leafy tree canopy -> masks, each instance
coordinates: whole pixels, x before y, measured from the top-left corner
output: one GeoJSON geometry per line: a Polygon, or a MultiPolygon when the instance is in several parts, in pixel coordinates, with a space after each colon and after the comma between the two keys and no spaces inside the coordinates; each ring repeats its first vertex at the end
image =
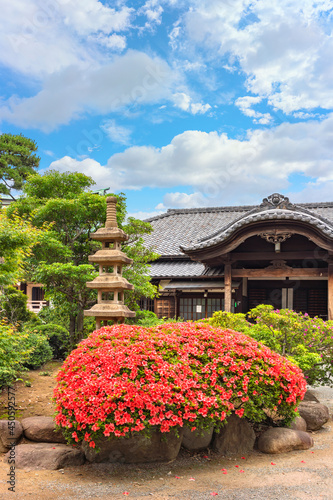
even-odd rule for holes
{"type": "Polygon", "coordinates": [[[30,219],[23,219],[12,209],[11,217],[6,210],[0,210],[0,285],[5,285],[14,284],[22,278],[24,274],[24,261],[32,252],[33,247],[38,243],[45,231],[45,227],[42,223],[41,228],[37,228],[32,224],[30,219]]]}
{"type": "Polygon", "coordinates": [[[36,155],[37,147],[36,143],[32,140],[21,135],[1,134],[0,137],[0,194],[9,195],[13,200],[15,199],[11,192],[13,190],[21,190],[28,176],[36,172],[34,171],[39,165],[40,158],[36,155]]]}

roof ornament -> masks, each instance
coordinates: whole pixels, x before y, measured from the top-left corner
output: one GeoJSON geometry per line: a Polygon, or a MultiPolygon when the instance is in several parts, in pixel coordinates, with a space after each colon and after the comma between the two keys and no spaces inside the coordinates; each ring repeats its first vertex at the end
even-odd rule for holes
{"type": "Polygon", "coordinates": [[[269,208],[282,209],[290,209],[294,207],[294,205],[290,202],[289,198],[282,195],[278,193],[274,193],[263,200],[260,206],[260,207],[265,209],[269,208]]]}
{"type": "Polygon", "coordinates": [[[285,241],[292,236],[292,232],[279,231],[279,230],[274,229],[274,230],[258,233],[258,237],[259,236],[267,241],[267,242],[275,244],[277,243],[281,243],[285,241]]]}

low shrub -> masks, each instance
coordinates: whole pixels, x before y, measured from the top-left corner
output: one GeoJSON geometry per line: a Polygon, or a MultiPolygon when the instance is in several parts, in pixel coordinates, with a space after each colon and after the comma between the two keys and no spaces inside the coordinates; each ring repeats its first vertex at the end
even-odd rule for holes
{"type": "Polygon", "coordinates": [[[24,369],[23,364],[29,357],[32,349],[28,349],[25,342],[26,336],[19,332],[14,327],[2,319],[0,322],[0,388],[4,386],[9,385],[18,377],[20,372],[24,369]]]}
{"type": "Polygon", "coordinates": [[[208,319],[208,323],[216,327],[230,329],[241,332],[247,331],[247,329],[252,326],[247,320],[245,314],[241,313],[231,313],[223,311],[215,311],[212,317],[208,319]]]}
{"type": "Polygon", "coordinates": [[[68,330],[64,327],[57,324],[49,323],[47,324],[40,324],[36,325],[30,324],[24,324],[25,331],[32,331],[37,334],[47,337],[50,346],[52,350],[52,354],[54,359],[64,359],[70,350],[70,339],[68,330]]]}
{"type": "Polygon", "coordinates": [[[126,319],[126,324],[131,324],[131,325],[135,324],[146,327],[154,326],[163,323],[163,319],[159,319],[155,313],[151,311],[145,310],[138,310],[135,317],[126,319]]]}
{"type": "Polygon", "coordinates": [[[53,354],[46,335],[41,334],[37,331],[28,331],[24,330],[25,336],[25,346],[29,349],[30,353],[28,357],[24,362],[24,366],[30,369],[36,369],[40,367],[53,358],[53,354]]]}
{"type": "Polygon", "coordinates": [[[333,321],[325,321],[318,317],[312,318],[305,313],[299,313],[288,309],[274,310],[272,305],[260,305],[248,312],[248,316],[254,323],[247,321],[245,314],[237,314],[220,311],[214,313],[213,317],[209,319],[209,323],[214,326],[234,329],[252,337],[258,341],[262,342],[271,349],[286,357],[301,368],[309,385],[324,385],[333,383],[333,321]]]}
{"type": "Polygon", "coordinates": [[[20,324],[24,322],[29,321],[36,315],[27,309],[27,297],[24,293],[13,286],[9,285],[9,286],[3,288],[0,297],[0,308],[2,313],[2,317],[5,317],[8,321],[10,323],[14,325],[20,324]]]}
{"type": "Polygon", "coordinates": [[[320,385],[333,384],[333,321],[325,321],[318,317],[312,318],[306,313],[299,313],[288,309],[274,310],[272,306],[268,305],[260,305],[250,311],[249,315],[256,321],[256,325],[251,331],[251,335],[284,356],[288,357],[302,369],[308,383],[312,385],[320,385]]]}
{"type": "Polygon", "coordinates": [[[269,417],[284,424],[293,420],[298,402],[302,399],[306,389],[306,384],[300,369],[281,356],[243,334],[198,323],[172,323],[155,326],[149,329],[131,325],[116,325],[95,331],[69,355],[57,377],[58,383],[54,393],[56,404],[56,423],[62,427],[69,442],[87,441],[92,448],[101,436],[127,436],[136,432],[149,432],[153,427],[167,433],[172,427],[188,424],[193,428],[205,428],[211,425],[221,426],[232,411],[255,422],[262,422],[269,417]]]}

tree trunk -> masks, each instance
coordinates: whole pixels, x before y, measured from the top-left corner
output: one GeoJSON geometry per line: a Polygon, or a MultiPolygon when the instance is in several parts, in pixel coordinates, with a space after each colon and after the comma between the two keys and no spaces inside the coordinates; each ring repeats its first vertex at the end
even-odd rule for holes
{"type": "Polygon", "coordinates": [[[74,347],[76,339],[75,338],[75,331],[76,317],[74,314],[70,314],[69,330],[70,340],[71,347],[74,347]]]}
{"type": "Polygon", "coordinates": [[[78,341],[82,340],[84,324],[84,316],[83,309],[80,308],[78,311],[77,318],[77,341],[78,341]]]}

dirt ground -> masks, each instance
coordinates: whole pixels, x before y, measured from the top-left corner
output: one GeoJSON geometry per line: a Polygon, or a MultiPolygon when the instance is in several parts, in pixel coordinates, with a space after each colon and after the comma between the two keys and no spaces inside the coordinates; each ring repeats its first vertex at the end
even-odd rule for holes
{"type": "MultiPolygon", "coordinates": [[[[58,471],[21,469],[16,469],[16,483],[15,492],[9,491],[6,483],[9,466],[3,455],[0,464],[0,500],[14,499],[59,500],[90,498],[104,500],[116,500],[127,496],[134,499],[147,500],[152,498],[160,500],[173,499],[195,500],[206,499],[217,496],[226,500],[285,500],[321,499],[333,500],[333,427],[331,419],[320,431],[312,433],[315,443],[313,449],[277,455],[267,455],[254,451],[244,457],[225,458],[213,453],[209,450],[194,454],[182,450],[176,460],[170,463],[130,465],[116,464],[87,464],[58,471]]],[[[22,382],[15,383],[15,392],[18,420],[29,416],[53,414],[54,408],[51,400],[56,374],[61,365],[56,362],[52,362],[39,370],[27,372],[23,378],[32,384],[29,388],[22,382]],[[43,375],[46,371],[50,375],[43,375]]],[[[333,391],[327,388],[319,388],[314,391],[321,401],[329,407],[331,415],[333,411],[333,391]]],[[[0,418],[6,418],[7,392],[0,395],[0,418]]]]}

